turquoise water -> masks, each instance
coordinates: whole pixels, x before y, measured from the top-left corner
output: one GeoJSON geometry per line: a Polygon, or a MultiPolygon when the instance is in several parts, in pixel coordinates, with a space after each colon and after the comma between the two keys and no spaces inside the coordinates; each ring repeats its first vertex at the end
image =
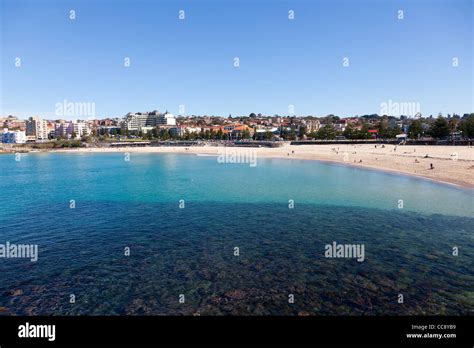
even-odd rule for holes
{"type": "Polygon", "coordinates": [[[38,262],[21,259],[0,259],[0,314],[104,314],[108,315],[139,314],[263,315],[414,314],[471,314],[474,307],[474,192],[417,178],[319,162],[278,159],[259,159],[256,168],[245,164],[218,164],[216,157],[164,154],[132,154],[128,163],[122,154],[39,154],[25,154],[18,163],[12,155],[0,155],[0,242],[39,244],[38,262]],[[365,260],[324,258],[324,246],[333,242],[365,245],[365,260]],[[404,304],[396,302],[399,293],[404,294],[404,304]],[[459,247],[459,256],[452,256],[453,246],[459,247]],[[295,295],[295,303],[288,303],[288,294],[295,295]],[[69,303],[70,294],[76,295],[76,304],[69,303]],[[124,256],[124,247],[130,247],[131,256],[124,256]],[[179,294],[185,295],[185,303],[179,303],[179,294]],[[294,200],[294,209],[288,209],[289,200],[294,200]],[[239,247],[240,255],[234,256],[234,247],[239,247]],[[70,209],[70,200],[75,200],[75,209],[70,209]],[[179,200],[184,200],[184,209],[179,208],[179,200]]]}

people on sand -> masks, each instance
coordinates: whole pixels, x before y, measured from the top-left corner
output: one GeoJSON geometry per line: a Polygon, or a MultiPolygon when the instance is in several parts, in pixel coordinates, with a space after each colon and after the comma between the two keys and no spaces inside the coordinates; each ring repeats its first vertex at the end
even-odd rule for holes
{"type": "Polygon", "coordinates": [[[433,163],[430,163],[430,170],[433,170],[434,168],[433,163]]]}

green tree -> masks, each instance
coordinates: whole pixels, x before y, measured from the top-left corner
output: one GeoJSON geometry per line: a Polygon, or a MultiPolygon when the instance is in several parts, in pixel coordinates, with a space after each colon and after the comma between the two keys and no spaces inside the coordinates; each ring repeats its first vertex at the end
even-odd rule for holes
{"type": "Polygon", "coordinates": [[[320,128],[317,134],[317,137],[320,139],[326,139],[328,140],[335,139],[336,135],[336,132],[333,125],[331,124],[327,124],[320,128]]]}
{"type": "Polygon", "coordinates": [[[254,129],[253,140],[257,140],[258,136],[257,128],[255,127],[254,129]]]}
{"type": "Polygon", "coordinates": [[[170,139],[170,135],[167,129],[162,129],[160,132],[160,137],[162,140],[166,140],[170,139]]]}
{"type": "Polygon", "coordinates": [[[369,139],[373,136],[369,132],[370,127],[368,123],[364,123],[361,129],[355,132],[355,139],[369,139]]]}
{"type": "Polygon", "coordinates": [[[443,116],[438,116],[438,117],[431,128],[430,133],[433,138],[442,138],[448,136],[450,133],[450,131],[448,123],[445,118],[441,117],[443,116]]]}
{"type": "Polygon", "coordinates": [[[459,129],[463,132],[463,136],[471,138],[474,138],[474,113],[473,113],[466,117],[465,117],[460,125],[459,129]]]}
{"type": "Polygon", "coordinates": [[[457,128],[458,124],[456,119],[455,118],[451,118],[448,123],[448,125],[450,132],[451,133],[455,132],[457,128]]]}
{"type": "Polygon", "coordinates": [[[410,139],[416,139],[422,135],[423,134],[423,130],[422,123],[420,120],[414,120],[411,124],[409,128],[408,135],[410,139]]]}
{"type": "Polygon", "coordinates": [[[250,136],[250,131],[246,128],[245,128],[242,133],[242,138],[244,139],[248,139],[252,136],[250,136]]]}
{"type": "Polygon", "coordinates": [[[348,139],[353,139],[355,132],[354,128],[350,123],[345,129],[343,133],[344,137],[348,139]]]}
{"type": "Polygon", "coordinates": [[[402,129],[397,125],[394,126],[388,127],[386,133],[386,137],[390,139],[396,138],[396,135],[402,134],[402,129]]]}
{"type": "Polygon", "coordinates": [[[294,128],[291,128],[291,129],[287,137],[287,140],[295,140],[296,138],[296,132],[294,128]]]}
{"type": "Polygon", "coordinates": [[[307,127],[303,125],[302,124],[299,128],[298,135],[298,137],[302,138],[307,132],[307,127]]]}
{"type": "Polygon", "coordinates": [[[385,138],[389,138],[388,124],[386,120],[381,120],[377,126],[378,134],[379,137],[385,139],[385,138]]]}

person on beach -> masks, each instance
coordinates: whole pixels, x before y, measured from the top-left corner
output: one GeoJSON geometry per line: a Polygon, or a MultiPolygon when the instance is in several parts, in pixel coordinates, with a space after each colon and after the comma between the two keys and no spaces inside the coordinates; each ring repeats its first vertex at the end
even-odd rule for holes
{"type": "Polygon", "coordinates": [[[434,168],[433,163],[430,163],[430,170],[433,170],[434,168]]]}

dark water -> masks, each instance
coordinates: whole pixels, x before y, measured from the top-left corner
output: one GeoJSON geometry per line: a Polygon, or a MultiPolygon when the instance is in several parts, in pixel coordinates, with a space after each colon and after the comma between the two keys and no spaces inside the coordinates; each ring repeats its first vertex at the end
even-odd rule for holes
{"type": "Polygon", "coordinates": [[[204,205],[191,203],[184,209],[176,209],[176,205],[146,204],[90,203],[76,209],[72,217],[56,214],[62,207],[52,206],[31,210],[29,217],[41,221],[41,216],[48,216],[49,220],[33,226],[24,226],[15,218],[6,222],[4,238],[42,245],[41,261],[9,260],[0,277],[1,306],[13,314],[202,314],[325,314],[468,314],[473,308],[473,267],[472,218],[428,217],[410,213],[392,213],[371,209],[303,205],[291,212],[285,206],[211,203],[204,205]],[[324,257],[324,245],[332,242],[365,244],[365,262],[358,262],[354,259],[329,259],[324,257]],[[28,229],[28,239],[15,236],[14,227],[28,229]],[[452,257],[452,246],[462,244],[462,257],[452,257]],[[76,294],[76,304],[69,304],[69,294],[76,294]],[[288,294],[295,294],[295,304],[288,304],[288,294]],[[404,304],[397,303],[398,293],[404,294],[404,304]],[[131,256],[124,256],[125,246],[130,247],[131,256]],[[185,294],[185,304],[179,303],[179,294],[185,294]],[[234,256],[234,247],[239,247],[240,256],[234,256]],[[13,292],[22,289],[22,296],[13,296],[13,292]]]}

